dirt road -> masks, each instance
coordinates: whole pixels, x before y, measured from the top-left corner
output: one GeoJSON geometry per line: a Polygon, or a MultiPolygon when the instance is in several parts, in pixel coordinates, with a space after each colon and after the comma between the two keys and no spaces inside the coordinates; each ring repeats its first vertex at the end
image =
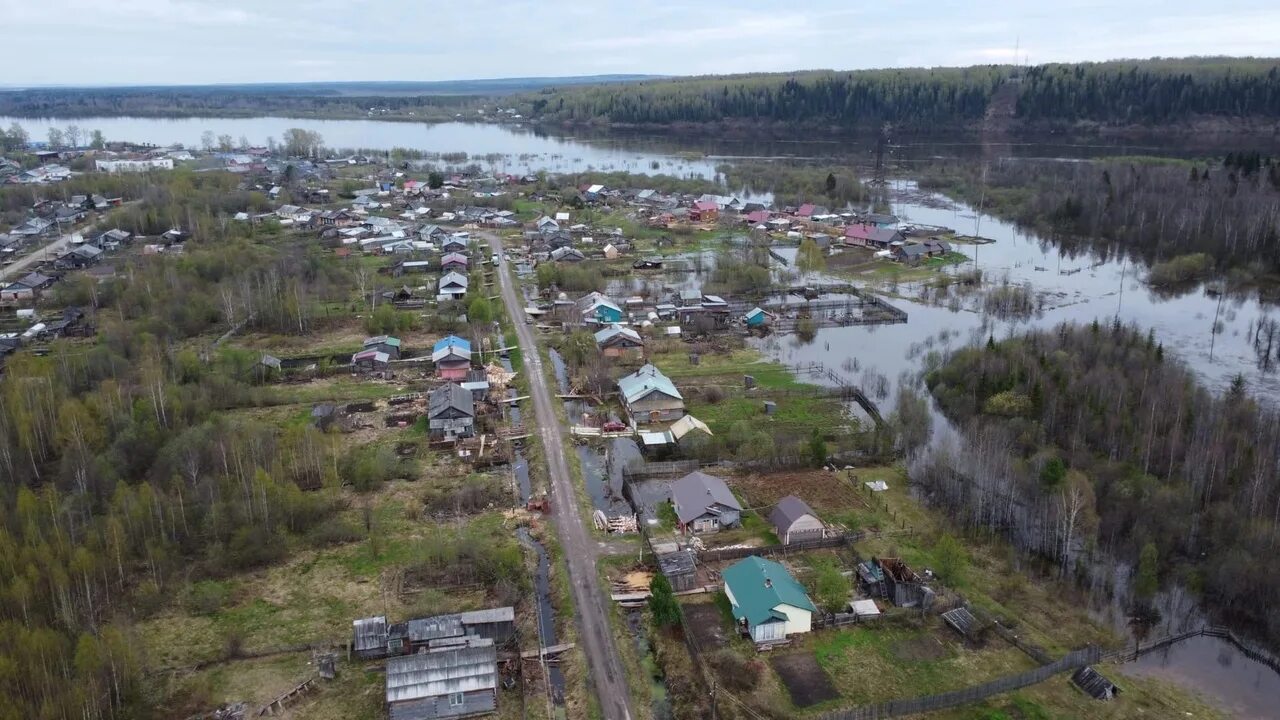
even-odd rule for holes
{"type": "MultiPolygon", "coordinates": [[[[606,720],[630,720],[629,695],[626,677],[614,641],[608,615],[607,599],[595,579],[596,543],[589,534],[578,511],[572,478],[566,460],[565,433],[556,415],[533,332],[525,322],[524,304],[515,289],[508,265],[504,262],[499,265],[496,272],[503,300],[515,327],[535,409],[535,417],[548,459],[552,506],[559,538],[566,559],[581,643],[585,650],[590,676],[606,720]]],[[[494,253],[503,256],[504,251],[501,239],[494,235],[477,233],[489,241],[494,253]]]]}
{"type": "Polygon", "coordinates": [[[41,248],[35,249],[17,260],[11,265],[0,268],[0,281],[11,281],[26,274],[29,267],[42,260],[56,258],[71,243],[72,235],[68,234],[60,237],[41,248]]]}

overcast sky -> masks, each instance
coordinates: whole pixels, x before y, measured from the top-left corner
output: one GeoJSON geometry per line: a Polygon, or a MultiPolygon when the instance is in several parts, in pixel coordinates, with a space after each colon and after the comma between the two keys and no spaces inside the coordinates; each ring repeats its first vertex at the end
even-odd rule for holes
{"type": "Polygon", "coordinates": [[[1158,56],[1280,54],[1280,3],[1273,0],[1059,0],[1049,3],[1008,0],[883,0],[877,3],[842,0],[705,2],[517,0],[473,0],[469,2],[321,0],[0,0],[5,52],[0,64],[0,83],[7,85],[86,85],[181,84],[353,80],[432,80],[625,73],[696,74],[807,69],[958,65],[1011,61],[1016,42],[1030,63],[1158,56]]]}

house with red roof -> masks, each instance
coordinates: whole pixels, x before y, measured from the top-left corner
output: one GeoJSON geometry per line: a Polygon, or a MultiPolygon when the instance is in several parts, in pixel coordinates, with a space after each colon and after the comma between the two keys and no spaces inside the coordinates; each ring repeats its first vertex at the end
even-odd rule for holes
{"type": "Polygon", "coordinates": [[[689,212],[689,216],[690,220],[701,222],[714,222],[718,217],[719,209],[719,205],[711,201],[699,201],[694,203],[689,212]]]}

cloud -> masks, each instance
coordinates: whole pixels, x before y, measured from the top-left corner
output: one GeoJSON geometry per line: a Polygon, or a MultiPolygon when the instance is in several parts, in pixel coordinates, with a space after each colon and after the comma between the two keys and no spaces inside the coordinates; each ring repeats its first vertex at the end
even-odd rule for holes
{"type": "Polygon", "coordinates": [[[981,64],[1013,61],[1015,42],[1032,63],[1159,55],[1216,54],[1275,54],[1280,30],[1280,10],[1257,0],[1216,0],[1213,5],[1191,0],[1059,0],[1052,5],[1012,0],[912,0],[851,6],[846,0],[816,0],[783,5],[774,0],[741,0],[732,6],[675,0],[640,3],[585,3],[562,0],[474,0],[470,3],[357,3],[335,0],[0,0],[9,57],[39,57],[41,62],[9,64],[3,81],[12,84],[182,84],[325,80],[422,80],[634,72],[676,75],[807,69],[981,64]],[[86,62],[82,53],[49,51],[51,47],[111,47],[111,62],[86,62]]]}

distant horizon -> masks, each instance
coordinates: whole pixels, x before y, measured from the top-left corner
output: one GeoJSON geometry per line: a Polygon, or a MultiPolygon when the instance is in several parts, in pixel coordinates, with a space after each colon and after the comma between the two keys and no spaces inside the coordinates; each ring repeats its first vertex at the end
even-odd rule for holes
{"type": "Polygon", "coordinates": [[[551,86],[558,82],[571,82],[577,86],[616,81],[673,80],[723,76],[779,75],[829,72],[836,73],[852,73],[891,70],[920,70],[1021,65],[1028,67],[1058,64],[1100,64],[1135,62],[1224,59],[1229,60],[1280,61],[1280,55],[1262,55],[1217,53],[1196,55],[1155,55],[1143,57],[1118,57],[1101,60],[1047,61],[1042,63],[984,62],[950,65],[874,66],[854,68],[797,68],[778,70],[693,74],[621,73],[463,77],[427,80],[403,79],[365,79],[361,80],[339,79],[280,80],[193,82],[165,82],[118,84],[114,83],[57,83],[27,84],[0,82],[0,91],[55,90],[119,90],[165,88],[263,88],[280,87],[397,85],[425,87],[470,84],[524,83],[551,86]]]}

